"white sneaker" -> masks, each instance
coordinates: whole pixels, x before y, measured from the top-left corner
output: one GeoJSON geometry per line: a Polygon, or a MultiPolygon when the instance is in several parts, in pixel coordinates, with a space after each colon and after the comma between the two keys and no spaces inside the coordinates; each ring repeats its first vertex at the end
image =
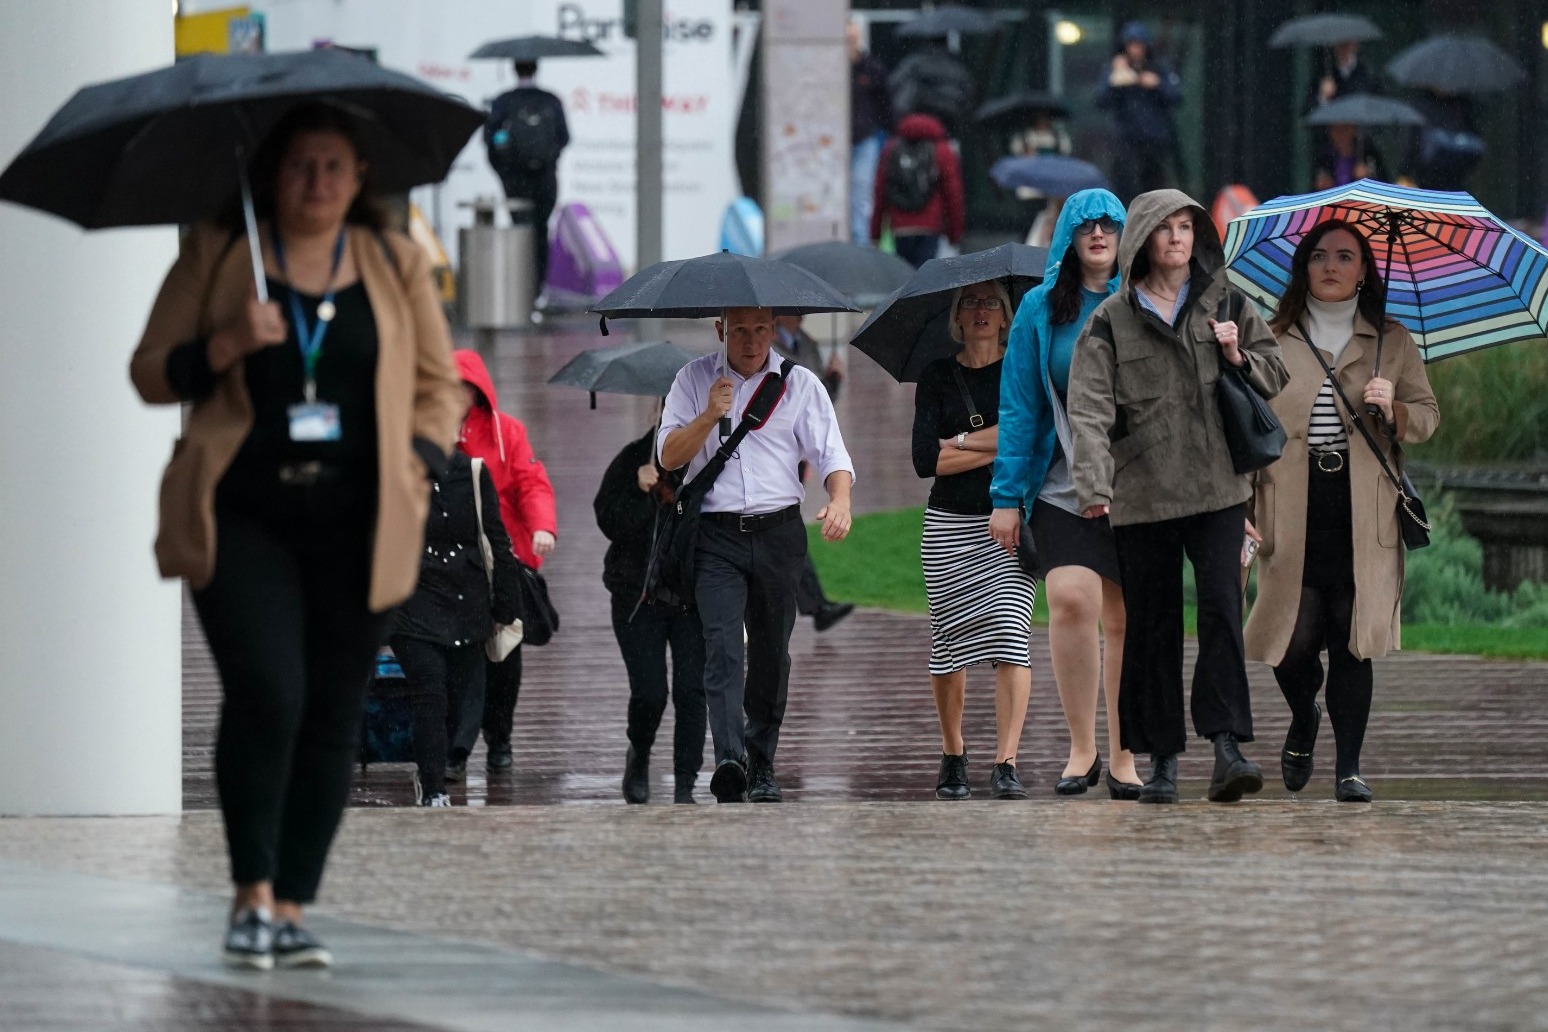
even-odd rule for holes
{"type": "Polygon", "coordinates": [[[443,792],[430,796],[419,805],[424,807],[437,808],[449,808],[453,805],[449,794],[443,792]]]}

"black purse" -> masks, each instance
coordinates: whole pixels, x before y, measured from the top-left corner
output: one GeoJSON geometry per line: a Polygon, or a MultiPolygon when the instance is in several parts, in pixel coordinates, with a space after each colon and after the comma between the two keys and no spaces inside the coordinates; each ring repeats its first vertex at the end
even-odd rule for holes
{"type": "MultiPolygon", "coordinates": [[[[1395,429],[1388,430],[1397,467],[1395,472],[1347,396],[1323,355],[1311,341],[1310,335],[1304,325],[1298,324],[1298,328],[1333,386],[1335,391],[1398,494],[1397,515],[1400,532],[1405,548],[1411,552],[1429,545],[1431,528],[1424,505],[1407,474],[1402,470],[1402,448],[1396,437],[1395,429]]],[[[1380,349],[1380,331],[1378,331],[1378,356],[1380,349]]]]}
{"type": "MultiPolygon", "coordinates": [[[[1252,473],[1269,465],[1281,458],[1287,438],[1284,428],[1272,409],[1247,378],[1245,372],[1220,360],[1221,373],[1217,383],[1216,398],[1234,471],[1238,474],[1252,473]]],[[[1222,298],[1216,321],[1234,320],[1240,317],[1244,300],[1237,292],[1228,288],[1226,297],[1222,298]]]]}
{"type": "Polygon", "coordinates": [[[547,644],[559,629],[561,619],[550,599],[546,581],[539,571],[518,560],[519,574],[518,582],[521,603],[522,645],[541,646],[547,644]]]}
{"type": "MultiPolygon", "coordinates": [[[[1039,557],[1036,544],[1030,524],[1029,514],[1023,514],[1020,522],[1015,556],[1019,566],[1029,577],[1036,577],[1040,574],[1039,557]]],[[[983,417],[979,414],[961,371],[961,365],[952,359],[951,365],[954,378],[969,416],[969,424],[974,430],[981,429],[985,424],[983,417]]]]}

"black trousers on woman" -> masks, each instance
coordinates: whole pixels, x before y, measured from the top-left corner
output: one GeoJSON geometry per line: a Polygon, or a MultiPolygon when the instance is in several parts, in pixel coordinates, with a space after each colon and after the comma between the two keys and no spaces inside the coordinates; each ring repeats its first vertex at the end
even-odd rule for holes
{"type": "Polygon", "coordinates": [[[1119,703],[1122,745],[1134,752],[1166,757],[1186,750],[1182,671],[1184,635],[1183,558],[1192,562],[1197,589],[1197,625],[1199,652],[1192,683],[1191,710],[1195,732],[1205,738],[1227,731],[1244,743],[1254,739],[1242,633],[1243,604],[1240,557],[1245,530],[1246,506],[1235,507],[1166,521],[1114,527],[1127,620],[1119,703]]]}
{"type": "MultiPolygon", "coordinates": [[[[457,737],[471,703],[481,706],[486,660],[483,643],[455,646],[394,634],[390,643],[405,675],[413,712],[413,749],[422,792],[426,797],[444,792],[447,759],[466,760],[466,745],[459,751],[457,737]]],[[[476,725],[471,732],[476,739],[476,725]]]]}
{"type": "MultiPolygon", "coordinates": [[[[501,662],[486,661],[484,702],[482,712],[482,729],[488,748],[509,748],[513,731],[514,716],[522,680],[523,661],[522,656],[523,648],[519,645],[501,662]]],[[[473,744],[469,740],[468,749],[473,744]]]]}
{"type": "Polygon", "coordinates": [[[326,858],[345,806],[358,749],[363,701],[376,654],[390,627],[391,613],[374,614],[367,609],[375,488],[324,484],[305,487],[271,487],[262,502],[237,508],[217,506],[217,554],[213,581],[192,595],[222,681],[223,693],[215,766],[234,883],[242,885],[271,880],[278,900],[306,904],[315,898],[326,858]]]}
{"type": "Polygon", "coordinates": [[[702,625],[697,610],[643,603],[636,608],[634,599],[614,595],[611,606],[613,627],[628,674],[630,695],[627,712],[627,737],[640,756],[650,755],[668,700],[667,650],[670,646],[672,661],[670,692],[674,710],[673,770],[677,784],[692,786],[703,764],[707,714],[704,680],[705,650],[702,625]]]}

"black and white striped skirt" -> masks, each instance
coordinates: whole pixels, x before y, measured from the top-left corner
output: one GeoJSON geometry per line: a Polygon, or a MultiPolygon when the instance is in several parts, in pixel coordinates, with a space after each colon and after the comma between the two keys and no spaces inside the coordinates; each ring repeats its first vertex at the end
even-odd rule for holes
{"type": "Polygon", "coordinates": [[[926,508],[920,549],[932,629],[930,674],[944,675],[984,662],[1029,666],[1030,632],[1036,584],[988,534],[989,516],[963,515],[926,508]]]}

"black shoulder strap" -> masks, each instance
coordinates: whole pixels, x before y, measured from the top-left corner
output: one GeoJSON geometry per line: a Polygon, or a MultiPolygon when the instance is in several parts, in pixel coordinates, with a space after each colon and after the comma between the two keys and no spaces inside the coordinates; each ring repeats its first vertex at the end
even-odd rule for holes
{"type": "Polygon", "coordinates": [[[975,430],[984,427],[984,420],[977,410],[961,370],[961,364],[953,358],[948,360],[951,366],[953,376],[969,416],[969,424],[975,430]]]}
{"type": "MultiPolygon", "coordinates": [[[[1406,495],[1399,473],[1395,473],[1373,436],[1343,390],[1333,370],[1319,349],[1312,342],[1310,334],[1304,324],[1298,321],[1296,327],[1323,369],[1335,392],[1378,461],[1387,477],[1401,495],[1406,495]]],[[[1394,435],[1395,456],[1400,456],[1401,450],[1394,435]]],[[[1378,329],[1378,343],[1382,333],[1378,329]]]]}
{"type": "Polygon", "coordinates": [[[733,433],[725,440],[710,461],[690,482],[698,486],[701,479],[706,493],[740,444],[750,432],[764,425],[784,395],[787,381],[794,364],[790,359],[783,359],[778,372],[767,375],[760,384],[733,433]]]}

